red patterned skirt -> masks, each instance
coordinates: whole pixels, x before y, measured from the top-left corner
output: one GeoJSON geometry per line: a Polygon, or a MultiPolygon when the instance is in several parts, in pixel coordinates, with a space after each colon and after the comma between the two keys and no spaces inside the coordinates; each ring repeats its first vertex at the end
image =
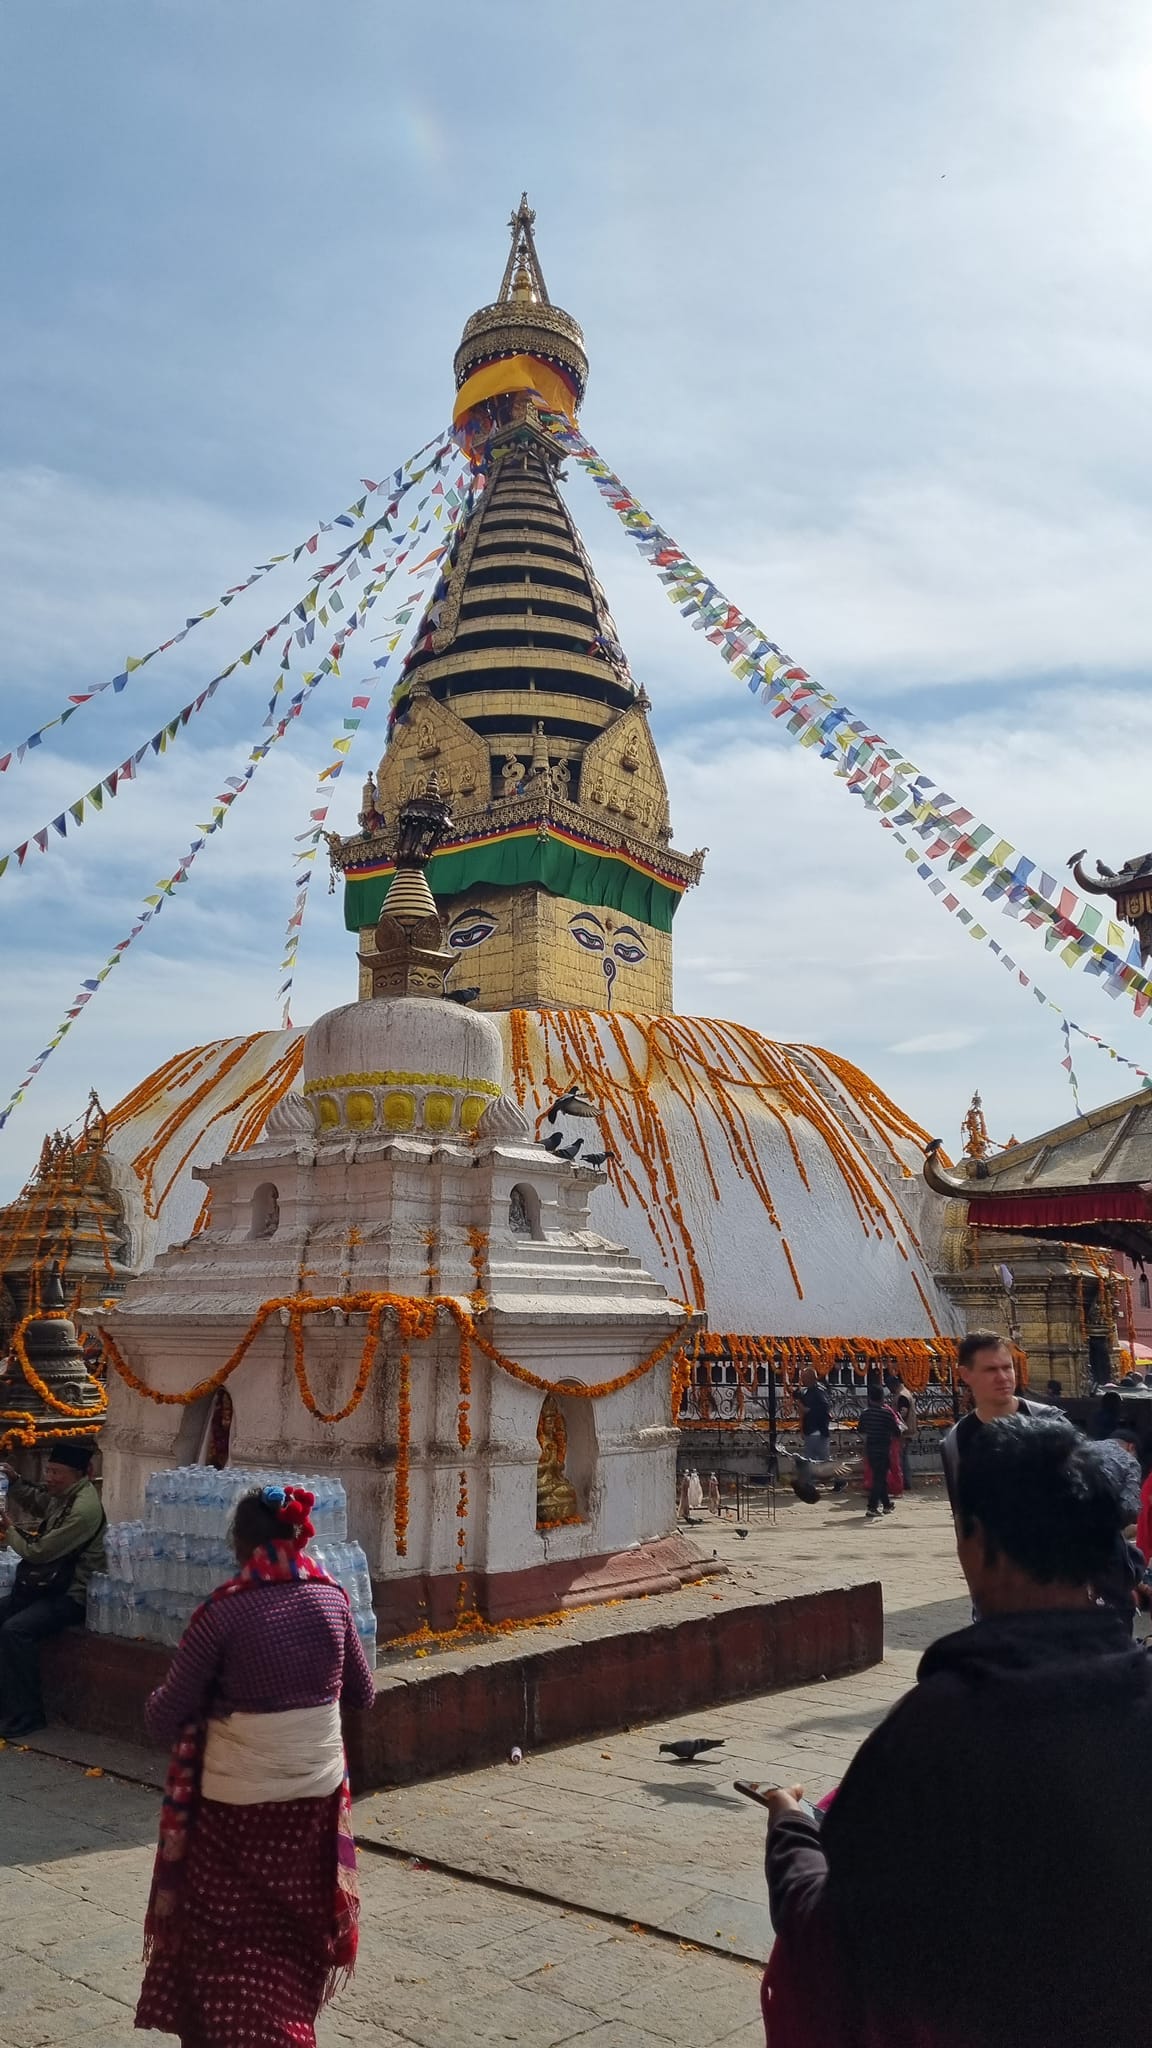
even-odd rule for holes
{"type": "Polygon", "coordinates": [[[183,1887],[181,1944],[178,1953],[155,1952],[147,1965],[135,2025],[178,2035],[184,2048],[315,2048],[315,2019],[324,1999],[331,1965],[331,1941],[341,1793],[327,1797],[244,1805],[201,1800],[190,1834],[183,1887]]]}

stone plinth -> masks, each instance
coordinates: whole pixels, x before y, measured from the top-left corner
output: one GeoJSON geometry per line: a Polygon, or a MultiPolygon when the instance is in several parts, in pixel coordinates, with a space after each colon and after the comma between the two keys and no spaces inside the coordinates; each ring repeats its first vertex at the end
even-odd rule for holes
{"type": "MultiPolygon", "coordinates": [[[[533,1629],[518,1638],[512,1655],[507,1644],[471,1644],[440,1660],[379,1672],[375,1708],[344,1717],[352,1784],[358,1793],[505,1759],[514,1743],[529,1751],[644,1721],[863,1669],[883,1655],[883,1605],[878,1581],[681,1615],[674,1601],[653,1610],[629,1605],[613,1614],[611,1627],[583,1641],[552,1642],[533,1629]]],[[[45,1692],[51,1718],[99,1734],[144,1743],[143,1702],[167,1670],[168,1654],[154,1647],[71,1631],[44,1649],[45,1692]]]]}

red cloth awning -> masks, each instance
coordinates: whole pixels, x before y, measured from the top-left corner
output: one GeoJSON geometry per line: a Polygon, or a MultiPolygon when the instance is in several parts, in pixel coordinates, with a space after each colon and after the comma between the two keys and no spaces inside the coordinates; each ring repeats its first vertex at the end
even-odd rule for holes
{"type": "Polygon", "coordinates": [[[1026,1231],[1082,1228],[1099,1223],[1117,1222],[1149,1225],[1152,1221],[1152,1198],[1138,1186],[1067,1189],[1047,1195],[1034,1191],[1023,1195],[990,1195],[973,1197],[969,1203],[969,1222],[983,1228],[1026,1231]]]}

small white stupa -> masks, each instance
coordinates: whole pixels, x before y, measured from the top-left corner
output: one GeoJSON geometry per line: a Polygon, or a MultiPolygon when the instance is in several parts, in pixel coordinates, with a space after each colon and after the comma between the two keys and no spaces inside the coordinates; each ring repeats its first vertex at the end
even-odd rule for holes
{"type": "MultiPolygon", "coordinates": [[[[524,1114],[505,1093],[502,1036],[491,1019],[441,997],[449,953],[423,867],[449,820],[436,790],[404,807],[399,864],[374,937],[372,997],[323,1015],[306,1035],[302,1089],[277,1104],[257,1145],[195,1171],[211,1195],[209,1225],[131,1284],[108,1326],[129,1371],[154,1392],[182,1396],[209,1381],[250,1338],[227,1382],[233,1463],[338,1474],[348,1491],[349,1532],[367,1551],[385,1636],[476,1610],[491,1621],[617,1595],[670,1589],[704,1568],[675,1525],[676,1432],[671,1421],[671,1366],[688,1314],[626,1249],[589,1228],[589,1198],[606,1176],[534,1143],[524,1114]]],[[[209,1430],[218,1391],[160,1406],[115,1374],[102,1444],[109,1518],[133,1518],[150,1471],[195,1457],[209,1430]]]]}

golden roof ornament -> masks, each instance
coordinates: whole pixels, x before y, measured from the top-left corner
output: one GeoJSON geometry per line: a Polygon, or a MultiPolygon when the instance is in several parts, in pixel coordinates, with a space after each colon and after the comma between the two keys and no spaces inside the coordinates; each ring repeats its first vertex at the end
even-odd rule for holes
{"type": "Polygon", "coordinates": [[[976,1160],[986,1159],[991,1149],[991,1145],[983,1112],[980,1092],[975,1091],[970,1106],[962,1122],[961,1130],[964,1143],[963,1149],[966,1156],[976,1160]]]}

